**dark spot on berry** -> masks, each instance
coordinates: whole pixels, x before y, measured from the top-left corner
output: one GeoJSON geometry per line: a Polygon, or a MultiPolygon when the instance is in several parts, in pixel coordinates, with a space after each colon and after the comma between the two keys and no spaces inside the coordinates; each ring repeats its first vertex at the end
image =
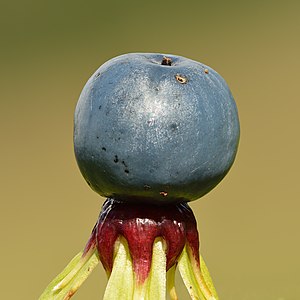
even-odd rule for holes
{"type": "Polygon", "coordinates": [[[104,147],[101,148],[103,149],[101,150],[106,151],[106,148],[104,147]]]}
{"type": "Polygon", "coordinates": [[[117,163],[119,162],[118,156],[116,155],[115,154],[114,162],[117,163]]]}
{"type": "Polygon", "coordinates": [[[155,119],[154,118],[150,118],[147,122],[149,126],[153,126],[155,123],[155,119]]]}
{"type": "Polygon", "coordinates": [[[171,66],[172,64],[172,59],[168,57],[164,56],[162,60],[161,65],[171,66]]]}
{"type": "Polygon", "coordinates": [[[176,130],[178,129],[178,124],[174,123],[170,125],[171,130],[175,131],[176,130]]]}
{"type": "Polygon", "coordinates": [[[130,172],[128,171],[130,170],[126,169],[123,171],[128,174],[130,172]]]}

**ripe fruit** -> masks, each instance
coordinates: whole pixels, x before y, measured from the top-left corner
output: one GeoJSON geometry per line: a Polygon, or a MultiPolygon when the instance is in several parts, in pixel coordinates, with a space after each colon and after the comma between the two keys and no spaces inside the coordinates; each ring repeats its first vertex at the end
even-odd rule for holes
{"type": "Polygon", "coordinates": [[[204,195],[219,183],[229,170],[235,158],[239,139],[239,125],[236,105],[229,89],[222,77],[212,69],[198,62],[182,57],[171,55],[138,53],[122,55],[110,60],[100,67],[88,81],[81,94],[75,112],[74,140],[75,152],[79,167],[88,184],[101,195],[123,200],[127,199],[162,203],[194,200],[204,195]]]}

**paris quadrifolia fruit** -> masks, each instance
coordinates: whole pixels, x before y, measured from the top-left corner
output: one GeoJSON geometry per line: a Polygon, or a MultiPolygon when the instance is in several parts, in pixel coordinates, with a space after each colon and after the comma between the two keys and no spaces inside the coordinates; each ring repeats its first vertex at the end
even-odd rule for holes
{"type": "Polygon", "coordinates": [[[239,121],[235,101],[224,79],[213,69],[201,63],[180,56],[161,54],[134,53],[118,56],[103,64],[90,78],[83,89],[76,107],[74,125],[74,149],[79,168],[88,185],[100,195],[107,198],[86,246],[47,287],[40,299],[69,299],[77,290],[97,264],[101,262],[108,276],[108,281],[103,300],[129,299],[164,300],[168,291],[172,300],[177,299],[175,287],[175,270],[178,269],[192,299],[208,300],[219,299],[205,264],[199,252],[199,241],[196,221],[188,202],[198,199],[214,188],[224,177],[231,167],[236,156],[239,139],[239,121]]]}

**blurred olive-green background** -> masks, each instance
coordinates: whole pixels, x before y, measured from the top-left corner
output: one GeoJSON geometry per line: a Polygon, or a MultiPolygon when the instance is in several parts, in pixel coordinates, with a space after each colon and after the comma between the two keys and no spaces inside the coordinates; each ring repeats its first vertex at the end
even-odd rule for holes
{"type": "MultiPolygon", "coordinates": [[[[115,1],[57,1],[1,1],[0,93],[1,173],[1,214],[0,218],[1,238],[1,299],[37,299],[45,287],[83,247],[96,220],[103,200],[91,191],[78,170],[73,152],[72,136],[74,108],[84,84],[95,69],[111,57],[128,52],[157,52],[179,54],[205,63],[217,70],[227,81],[237,102],[241,125],[241,141],[235,164],[223,182],[207,196],[191,204],[197,219],[201,237],[201,250],[211,272],[221,300],[300,300],[300,236],[299,158],[300,148],[299,132],[300,106],[299,88],[300,48],[300,1],[206,1],[115,1]]],[[[73,299],[101,299],[106,283],[105,273],[99,265],[73,299]]],[[[188,298],[178,275],[179,296],[181,300],[188,298]]]]}

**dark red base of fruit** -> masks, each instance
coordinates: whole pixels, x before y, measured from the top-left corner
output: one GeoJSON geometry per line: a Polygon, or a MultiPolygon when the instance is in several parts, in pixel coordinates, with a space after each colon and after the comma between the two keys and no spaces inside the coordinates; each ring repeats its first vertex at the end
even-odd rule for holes
{"type": "Polygon", "coordinates": [[[129,249],[133,262],[133,266],[137,281],[142,282],[146,279],[150,271],[152,259],[152,251],[154,240],[158,237],[162,237],[165,242],[166,248],[167,270],[175,264],[179,257],[186,243],[188,243],[198,264],[199,262],[199,241],[196,221],[193,212],[187,203],[172,204],[160,206],[150,204],[126,203],[107,198],[103,206],[89,242],[86,248],[86,252],[92,244],[96,243],[100,259],[105,269],[109,273],[112,271],[114,250],[115,243],[119,236],[123,236],[127,241],[129,249]]]}

